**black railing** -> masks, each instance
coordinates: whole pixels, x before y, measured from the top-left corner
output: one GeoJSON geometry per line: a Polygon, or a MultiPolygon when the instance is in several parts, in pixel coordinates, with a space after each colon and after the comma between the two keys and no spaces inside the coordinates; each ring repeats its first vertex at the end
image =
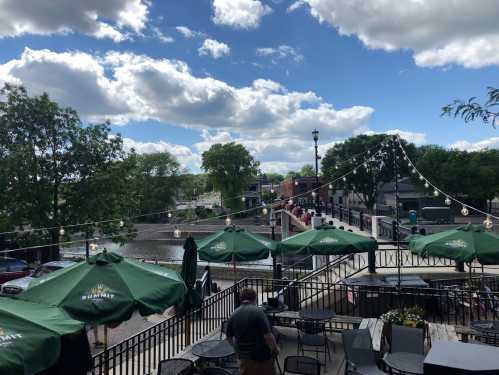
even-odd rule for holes
{"type": "Polygon", "coordinates": [[[462,274],[464,276],[458,278],[435,279],[430,281],[430,285],[434,288],[441,289],[453,287],[456,288],[461,288],[468,287],[471,285],[473,289],[479,289],[483,290],[487,288],[494,292],[499,292],[499,275],[478,275],[474,274],[471,278],[467,275],[462,274]]]}
{"type": "Polygon", "coordinates": [[[289,280],[293,280],[300,279],[305,277],[313,271],[313,267],[312,255],[308,255],[303,257],[290,265],[286,266],[282,268],[282,277],[289,280]]]}

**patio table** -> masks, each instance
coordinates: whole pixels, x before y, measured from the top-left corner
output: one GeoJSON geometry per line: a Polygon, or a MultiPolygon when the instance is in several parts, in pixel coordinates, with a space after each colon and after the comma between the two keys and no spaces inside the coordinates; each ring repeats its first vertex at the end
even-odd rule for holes
{"type": "Polygon", "coordinates": [[[499,348],[486,345],[481,345],[458,342],[438,341],[433,344],[424,361],[424,370],[425,375],[432,375],[451,374],[455,375],[474,374],[499,374],[499,348]]]}
{"type": "Polygon", "coordinates": [[[423,366],[425,357],[422,355],[414,353],[400,352],[393,353],[389,353],[385,356],[384,361],[390,368],[406,374],[413,374],[420,375],[424,374],[423,366]]]}
{"type": "Polygon", "coordinates": [[[476,320],[478,321],[473,321],[470,323],[470,327],[475,330],[481,333],[488,335],[495,335],[499,334],[499,321],[485,320],[476,320]]]}
{"type": "Polygon", "coordinates": [[[309,320],[313,320],[324,321],[332,319],[335,315],[334,311],[322,309],[303,309],[305,310],[300,310],[299,313],[300,318],[309,320]]]}
{"type": "Polygon", "coordinates": [[[228,357],[235,354],[234,348],[232,346],[227,340],[207,340],[193,345],[191,350],[194,355],[203,359],[208,360],[214,360],[228,357]]]}

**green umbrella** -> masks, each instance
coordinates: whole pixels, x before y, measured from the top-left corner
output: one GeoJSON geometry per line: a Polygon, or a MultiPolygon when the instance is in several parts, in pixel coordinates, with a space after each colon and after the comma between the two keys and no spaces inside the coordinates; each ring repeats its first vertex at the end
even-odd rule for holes
{"type": "Polygon", "coordinates": [[[347,231],[339,229],[334,226],[328,225],[321,225],[314,229],[299,233],[284,240],[279,243],[276,250],[272,253],[275,255],[341,255],[366,252],[377,249],[377,242],[370,238],[347,231]]]}
{"type": "Polygon", "coordinates": [[[276,249],[276,243],[268,238],[246,231],[245,229],[234,226],[229,226],[223,230],[215,233],[201,240],[197,241],[198,250],[200,259],[205,261],[222,263],[252,261],[269,258],[269,251],[276,249]]]}
{"type": "Polygon", "coordinates": [[[452,259],[459,262],[472,262],[477,259],[483,265],[492,264],[499,264],[499,238],[496,234],[486,231],[481,227],[469,224],[464,226],[425,236],[412,236],[409,242],[409,247],[411,251],[424,257],[432,256],[452,259]]]}
{"type": "Polygon", "coordinates": [[[79,359],[73,356],[73,368],[79,368],[75,365],[83,367],[79,373],[84,373],[90,357],[90,352],[87,338],[83,323],[72,319],[63,311],[57,307],[49,306],[6,298],[2,298],[0,304],[0,373],[12,375],[27,375],[34,374],[52,367],[62,361],[61,351],[69,354],[70,350],[77,350],[79,359]],[[72,343],[76,342],[82,344],[77,348],[72,343]]]}
{"type": "Polygon", "coordinates": [[[196,282],[197,276],[197,247],[195,241],[190,235],[186,240],[184,244],[184,251],[182,263],[181,276],[185,283],[187,288],[187,293],[183,303],[182,308],[184,311],[193,308],[199,307],[201,304],[201,298],[197,292],[194,288],[196,282]]]}
{"type": "Polygon", "coordinates": [[[94,324],[118,323],[129,319],[134,311],[138,310],[142,316],[162,312],[179,301],[184,297],[186,290],[185,284],[176,272],[163,267],[125,258],[111,252],[104,251],[84,261],[32,281],[28,289],[20,294],[18,298],[60,307],[75,319],[94,324]]]}

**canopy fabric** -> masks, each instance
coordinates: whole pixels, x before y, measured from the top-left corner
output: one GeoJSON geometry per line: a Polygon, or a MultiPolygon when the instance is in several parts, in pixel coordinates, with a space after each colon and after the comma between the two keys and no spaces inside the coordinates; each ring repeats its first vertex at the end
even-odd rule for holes
{"type": "Polygon", "coordinates": [[[482,264],[486,265],[499,264],[499,236],[492,232],[486,231],[480,226],[468,224],[464,226],[425,236],[415,236],[410,238],[409,245],[411,252],[426,257],[430,256],[446,258],[461,262],[470,262],[477,260],[482,264]]]}
{"type": "Polygon", "coordinates": [[[245,229],[234,226],[229,226],[224,229],[196,242],[198,247],[199,257],[201,260],[220,263],[252,261],[269,258],[269,251],[275,250],[276,246],[275,242],[265,237],[246,231],[245,229]]]}
{"type": "Polygon", "coordinates": [[[184,249],[181,272],[181,276],[185,283],[187,288],[187,293],[182,305],[182,310],[187,310],[191,308],[195,308],[201,306],[201,298],[195,289],[195,285],[197,277],[197,246],[193,238],[189,236],[183,245],[184,249]]]}
{"type": "Polygon", "coordinates": [[[314,229],[299,233],[293,236],[287,238],[279,243],[276,250],[272,253],[275,255],[341,255],[366,252],[377,249],[377,242],[368,237],[344,230],[339,229],[334,226],[328,225],[321,225],[314,229]]]}
{"type": "Polygon", "coordinates": [[[177,273],[161,266],[124,258],[117,254],[105,251],[90,258],[86,261],[52,273],[32,281],[27,290],[19,294],[16,298],[62,307],[70,316],[75,319],[94,324],[118,323],[129,319],[136,309],[143,316],[161,312],[183,299],[186,292],[186,285],[177,273]]]}
{"type": "Polygon", "coordinates": [[[34,374],[49,368],[58,362],[61,354],[63,336],[70,335],[79,335],[84,337],[87,348],[86,358],[84,353],[79,353],[82,359],[87,360],[90,356],[90,351],[83,323],[72,319],[63,311],[56,307],[43,305],[30,302],[16,300],[5,297],[0,300],[0,374],[18,375],[27,375],[34,374]]]}

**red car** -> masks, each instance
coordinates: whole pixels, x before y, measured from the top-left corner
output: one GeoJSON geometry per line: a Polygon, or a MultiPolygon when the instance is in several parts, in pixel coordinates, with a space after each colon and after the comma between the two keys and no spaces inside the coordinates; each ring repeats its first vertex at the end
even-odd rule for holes
{"type": "Polygon", "coordinates": [[[19,278],[27,276],[30,274],[31,270],[26,262],[22,260],[13,258],[0,258],[0,285],[8,281],[19,278]]]}

